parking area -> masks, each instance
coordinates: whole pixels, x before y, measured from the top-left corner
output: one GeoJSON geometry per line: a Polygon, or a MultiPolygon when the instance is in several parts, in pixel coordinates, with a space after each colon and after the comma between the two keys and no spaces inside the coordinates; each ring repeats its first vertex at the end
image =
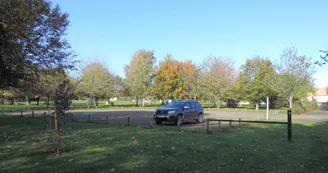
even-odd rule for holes
{"type": "MultiPolygon", "coordinates": [[[[153,118],[154,110],[146,109],[126,109],[108,110],[76,110],[72,111],[74,120],[79,121],[83,121],[87,122],[89,120],[92,122],[106,123],[115,124],[120,124],[124,125],[128,124],[138,126],[154,126],[162,128],[176,128],[176,125],[173,123],[165,123],[162,125],[155,125],[153,118]]],[[[226,111],[222,110],[218,111],[216,110],[214,111],[206,111],[204,114],[204,119],[203,123],[198,124],[198,123],[191,121],[184,122],[181,128],[184,129],[191,129],[204,128],[206,125],[206,118],[224,119],[228,119],[237,120],[240,118],[243,120],[264,120],[266,117],[266,112],[248,112],[226,111]]],[[[312,121],[319,122],[328,121],[328,110],[319,110],[303,115],[293,115],[293,121],[312,121]]],[[[269,115],[270,120],[287,121],[287,111],[285,115],[269,115]]],[[[40,116],[45,112],[43,111],[36,111],[34,116],[40,116]]],[[[23,112],[24,116],[31,116],[31,112],[23,112]]],[[[20,112],[16,112],[12,115],[20,115],[20,112]]]]}

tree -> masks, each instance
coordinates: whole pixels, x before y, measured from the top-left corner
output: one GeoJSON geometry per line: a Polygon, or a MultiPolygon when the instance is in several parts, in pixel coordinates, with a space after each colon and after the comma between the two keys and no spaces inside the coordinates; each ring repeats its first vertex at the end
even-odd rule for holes
{"type": "Polygon", "coordinates": [[[215,107],[219,108],[223,97],[224,92],[226,92],[229,88],[233,86],[233,80],[234,80],[236,76],[236,72],[234,68],[234,63],[231,59],[227,59],[222,57],[209,57],[205,59],[204,58],[202,65],[202,74],[201,80],[204,96],[209,98],[214,101],[215,107]]]}
{"type": "Polygon", "coordinates": [[[108,99],[115,94],[115,92],[114,75],[109,72],[103,65],[97,62],[89,64],[87,64],[82,70],[82,76],[81,87],[88,96],[90,96],[91,100],[91,105],[93,105],[93,99],[95,99],[96,106],[98,106],[98,98],[106,98],[108,99]]]}
{"type": "Polygon", "coordinates": [[[255,108],[257,111],[262,100],[265,100],[266,97],[270,97],[272,93],[270,89],[263,80],[268,76],[271,76],[274,72],[274,68],[271,61],[267,58],[263,58],[259,56],[256,56],[251,59],[247,59],[245,65],[244,64],[241,68],[241,72],[240,73],[243,97],[245,99],[251,102],[255,105],[255,108]]]}
{"type": "Polygon", "coordinates": [[[71,50],[69,44],[65,38],[66,30],[69,24],[67,13],[62,13],[58,5],[54,6],[51,1],[43,0],[26,0],[16,1],[12,0],[8,1],[0,1],[0,52],[0,88],[19,87],[23,86],[27,82],[35,82],[34,77],[38,72],[39,70],[57,68],[69,69],[73,68],[74,63],[73,59],[74,55],[71,50]]]}
{"type": "Polygon", "coordinates": [[[184,96],[185,98],[194,99],[196,100],[198,96],[199,92],[200,82],[200,69],[190,60],[185,60],[185,61],[181,63],[181,77],[182,81],[181,81],[184,85],[184,96]]]}
{"type": "Polygon", "coordinates": [[[181,63],[178,61],[172,58],[173,57],[169,54],[163,59],[165,60],[159,64],[161,64],[158,71],[156,72],[154,85],[153,90],[154,95],[158,98],[163,100],[166,99],[182,99],[184,96],[184,92],[183,84],[181,76],[181,63]]]}
{"type": "Polygon", "coordinates": [[[235,108],[239,105],[238,104],[242,98],[242,88],[241,90],[242,84],[241,75],[238,75],[233,81],[232,87],[228,88],[223,94],[223,99],[226,103],[226,106],[229,108],[235,108]]]}
{"type": "Polygon", "coordinates": [[[53,81],[53,85],[52,90],[53,88],[53,93],[54,107],[52,108],[54,111],[55,124],[56,132],[56,141],[57,155],[61,154],[60,153],[61,136],[62,126],[64,122],[68,120],[68,118],[72,115],[68,112],[72,102],[71,101],[73,97],[73,87],[74,87],[71,83],[70,84],[68,79],[64,79],[57,87],[54,79],[53,81]]]}
{"type": "MultiPolygon", "coordinates": [[[[129,65],[125,67],[125,72],[127,83],[128,83],[130,88],[131,94],[137,98],[137,100],[141,99],[142,101],[142,106],[144,106],[144,99],[151,94],[152,86],[154,75],[154,69],[155,59],[153,51],[141,50],[137,50],[139,51],[136,51],[129,65]]],[[[138,100],[137,103],[138,105],[138,100]]]]}
{"type": "Polygon", "coordinates": [[[310,58],[305,56],[301,56],[297,54],[297,49],[293,47],[284,50],[280,57],[279,61],[276,64],[277,75],[275,77],[274,81],[271,86],[275,88],[277,92],[289,102],[289,108],[292,108],[293,102],[294,97],[304,97],[309,92],[313,92],[313,74],[316,72],[310,58]]]}

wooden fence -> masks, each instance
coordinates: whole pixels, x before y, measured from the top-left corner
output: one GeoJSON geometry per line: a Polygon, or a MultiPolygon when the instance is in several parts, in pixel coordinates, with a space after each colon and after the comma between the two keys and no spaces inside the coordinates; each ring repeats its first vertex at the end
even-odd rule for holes
{"type": "Polygon", "coordinates": [[[241,120],[241,118],[238,119],[240,120],[236,120],[216,119],[207,119],[207,133],[210,133],[210,129],[209,131],[210,125],[209,121],[214,121],[218,122],[219,127],[221,127],[221,122],[229,122],[230,127],[232,127],[232,122],[238,122],[240,126],[241,123],[256,123],[273,124],[278,124],[287,125],[288,142],[292,140],[292,112],[293,111],[289,110],[287,112],[287,122],[271,121],[255,121],[241,120]]]}

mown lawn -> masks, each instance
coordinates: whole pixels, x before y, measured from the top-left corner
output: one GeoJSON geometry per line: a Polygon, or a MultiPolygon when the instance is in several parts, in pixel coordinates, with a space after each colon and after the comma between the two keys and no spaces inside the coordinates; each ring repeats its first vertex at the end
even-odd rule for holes
{"type": "Polygon", "coordinates": [[[234,173],[259,172],[328,172],[328,131],[327,124],[314,124],[310,123],[293,125],[293,142],[288,142],[286,138],[286,125],[254,125],[240,129],[230,129],[222,133],[213,127],[213,134],[205,134],[205,131],[188,131],[184,132],[136,127],[114,126],[99,124],[68,122],[63,129],[64,148],[62,156],[55,157],[53,152],[54,146],[53,132],[45,130],[43,121],[38,119],[11,117],[0,117],[1,140],[0,145],[0,173],[13,172],[43,172],[51,172],[66,173],[77,172],[90,173],[103,172],[134,172],[149,173],[180,172],[203,173],[230,172],[234,173]]]}

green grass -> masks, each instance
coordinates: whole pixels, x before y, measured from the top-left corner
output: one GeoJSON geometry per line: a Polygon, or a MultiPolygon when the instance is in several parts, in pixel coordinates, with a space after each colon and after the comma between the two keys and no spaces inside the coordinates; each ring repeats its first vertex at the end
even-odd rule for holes
{"type": "Polygon", "coordinates": [[[320,124],[307,123],[303,124],[293,124],[293,142],[287,142],[286,137],[286,125],[256,125],[238,129],[230,129],[226,132],[220,132],[213,127],[212,134],[206,134],[202,131],[187,131],[183,132],[155,129],[148,129],[141,127],[134,127],[114,126],[98,124],[70,122],[65,125],[63,130],[64,152],[61,156],[55,157],[53,153],[54,144],[53,132],[44,130],[44,126],[42,120],[14,117],[0,117],[1,138],[0,143],[0,173],[11,172],[56,172],[60,173],[81,172],[140,172],[144,173],[185,172],[230,172],[234,173],[255,172],[327,172],[328,166],[328,129],[326,123],[320,124]]]}

